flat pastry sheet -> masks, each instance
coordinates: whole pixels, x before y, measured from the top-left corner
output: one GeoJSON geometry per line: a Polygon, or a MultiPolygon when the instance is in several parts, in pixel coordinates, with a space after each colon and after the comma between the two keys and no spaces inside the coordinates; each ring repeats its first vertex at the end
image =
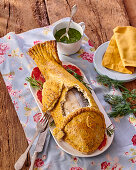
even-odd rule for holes
{"type": "MultiPolygon", "coordinates": [[[[36,122],[40,119],[41,114],[29,89],[29,84],[25,80],[26,77],[30,76],[32,69],[36,66],[34,62],[27,53],[28,49],[37,43],[46,41],[54,39],[52,34],[52,30],[56,23],[55,23],[52,25],[47,27],[39,28],[22,33],[21,34],[9,33],[0,39],[0,70],[1,72],[15,108],[21,124],[22,124],[28,142],[30,142],[34,134],[35,130],[36,122]]],[[[96,170],[100,169],[103,170],[110,169],[117,170],[121,169],[126,170],[130,169],[132,170],[136,169],[136,128],[136,119],[132,114],[123,118],[112,119],[112,121],[115,126],[115,136],[112,145],[102,154],[98,156],[90,158],[82,158],[74,157],[62,151],[56,144],[49,131],[45,144],[42,154],[41,152],[36,160],[35,165],[35,169],[38,168],[41,170],[51,169],[49,170],[62,170],[66,169],[75,170],[96,170]]],[[[101,86],[96,80],[97,74],[93,66],[93,58],[95,49],[92,46],[90,40],[84,35],[81,48],[79,52],[73,55],[69,56],[59,55],[61,60],[70,62],[78,66],[83,71],[106,111],[109,112],[111,108],[108,104],[104,102],[103,95],[106,93],[116,94],[120,94],[120,92],[113,89],[110,90],[105,87],[101,86]]],[[[32,155],[37,141],[37,139],[30,151],[30,155],[32,155]]],[[[65,18],[58,22],[67,20],[70,18],[65,18]]]]}

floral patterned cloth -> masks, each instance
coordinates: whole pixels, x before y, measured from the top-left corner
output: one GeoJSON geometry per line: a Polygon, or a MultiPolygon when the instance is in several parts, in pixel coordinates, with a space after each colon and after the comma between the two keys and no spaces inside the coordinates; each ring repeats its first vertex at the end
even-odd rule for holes
{"type": "MultiPolygon", "coordinates": [[[[29,89],[29,85],[25,80],[26,77],[30,76],[32,69],[36,66],[34,62],[27,53],[28,49],[37,43],[46,41],[54,39],[52,33],[53,28],[56,23],[52,25],[47,27],[39,28],[25,32],[20,34],[16,34],[12,32],[9,33],[0,39],[0,69],[9,93],[17,113],[18,117],[23,128],[28,142],[30,142],[34,134],[35,130],[36,122],[41,118],[41,114],[31,93],[29,89]]],[[[46,169],[55,170],[100,170],[126,170],[130,169],[132,170],[136,169],[136,118],[132,115],[120,118],[112,119],[112,121],[115,127],[115,136],[112,145],[102,154],[98,156],[90,158],[81,158],[72,156],[64,152],[58,147],[49,131],[48,133],[43,151],[43,152],[39,154],[35,162],[35,170],[38,169],[42,170],[46,169]]],[[[96,78],[97,74],[93,66],[93,58],[95,49],[92,45],[90,40],[84,35],[81,48],[76,54],[69,56],[60,55],[61,60],[70,62],[76,65],[82,69],[95,92],[106,111],[109,112],[111,109],[109,105],[104,102],[103,95],[110,92],[106,87],[101,86],[101,84],[97,83],[96,78]]],[[[30,151],[30,155],[32,156],[37,140],[37,138],[34,144],[30,151]]],[[[110,93],[115,94],[120,92],[111,89],[110,93]]],[[[61,20],[67,20],[70,18],[65,18],[61,20]]]]}

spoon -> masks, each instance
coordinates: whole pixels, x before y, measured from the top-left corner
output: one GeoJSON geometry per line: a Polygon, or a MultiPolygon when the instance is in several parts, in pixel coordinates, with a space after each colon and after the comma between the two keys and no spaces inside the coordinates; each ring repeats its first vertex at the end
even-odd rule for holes
{"type": "Polygon", "coordinates": [[[68,33],[70,25],[72,18],[76,12],[77,10],[77,5],[74,5],[71,10],[71,13],[70,20],[66,29],[66,33],[61,36],[60,39],[62,39],[65,35],[69,40],[69,36],[68,33]]]}

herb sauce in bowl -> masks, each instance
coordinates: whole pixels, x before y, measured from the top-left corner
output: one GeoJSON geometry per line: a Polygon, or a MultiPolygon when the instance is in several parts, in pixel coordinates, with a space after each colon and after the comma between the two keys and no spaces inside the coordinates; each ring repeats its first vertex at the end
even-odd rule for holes
{"type": "Polygon", "coordinates": [[[69,28],[68,35],[69,35],[69,39],[65,36],[60,39],[61,36],[65,33],[66,33],[66,28],[64,28],[59,30],[54,34],[56,35],[54,35],[57,42],[59,42],[68,43],[66,44],[74,43],[80,40],[81,38],[82,37],[80,32],[73,28],[69,28]]]}

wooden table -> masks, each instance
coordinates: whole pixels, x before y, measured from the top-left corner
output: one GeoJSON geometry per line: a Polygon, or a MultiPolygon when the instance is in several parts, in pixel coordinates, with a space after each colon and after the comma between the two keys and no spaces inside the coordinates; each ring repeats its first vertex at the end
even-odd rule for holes
{"type": "MultiPolygon", "coordinates": [[[[17,33],[23,32],[34,28],[46,26],[62,18],[70,15],[70,8],[75,4],[77,4],[78,8],[77,14],[73,17],[75,22],[79,22],[84,21],[86,25],[86,29],[85,32],[90,39],[94,44],[96,48],[102,43],[110,39],[113,33],[113,28],[119,25],[129,25],[136,26],[136,3],[132,0],[69,0],[0,0],[0,38],[10,31],[17,33]]],[[[27,147],[27,142],[22,128],[14,108],[3,80],[0,74],[0,170],[13,170],[14,163],[27,147]]],[[[129,89],[136,88],[136,81],[125,84],[129,89]]],[[[23,169],[25,170],[28,169],[30,162],[28,158],[23,169]]]]}

